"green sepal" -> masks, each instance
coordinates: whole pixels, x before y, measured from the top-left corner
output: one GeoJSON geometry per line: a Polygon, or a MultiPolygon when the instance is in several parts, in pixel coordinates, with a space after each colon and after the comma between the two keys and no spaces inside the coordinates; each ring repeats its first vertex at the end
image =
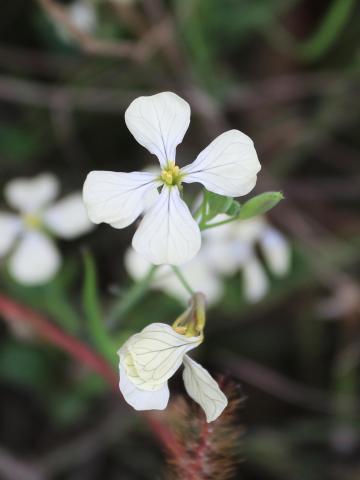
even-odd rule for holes
{"type": "Polygon", "coordinates": [[[224,196],[205,190],[204,201],[206,201],[205,220],[208,221],[212,219],[218,215],[224,213],[228,215],[233,216],[238,214],[240,210],[240,204],[235,200],[232,197],[224,196]]]}

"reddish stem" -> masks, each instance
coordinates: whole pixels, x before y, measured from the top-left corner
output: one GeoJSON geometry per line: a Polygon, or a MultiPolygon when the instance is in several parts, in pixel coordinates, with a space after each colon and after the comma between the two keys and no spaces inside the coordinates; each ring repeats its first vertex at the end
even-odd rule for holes
{"type": "MultiPolygon", "coordinates": [[[[107,381],[114,391],[118,393],[118,376],[105,360],[99,355],[79,340],[66,333],[41,314],[29,308],[19,304],[13,300],[3,295],[0,295],[0,313],[6,320],[15,324],[19,324],[30,325],[36,332],[39,337],[54,345],[94,371],[107,381]]],[[[175,438],[171,431],[165,426],[153,415],[153,414],[148,413],[144,414],[149,426],[163,447],[169,451],[173,456],[178,457],[183,454],[183,447],[175,438]]]]}

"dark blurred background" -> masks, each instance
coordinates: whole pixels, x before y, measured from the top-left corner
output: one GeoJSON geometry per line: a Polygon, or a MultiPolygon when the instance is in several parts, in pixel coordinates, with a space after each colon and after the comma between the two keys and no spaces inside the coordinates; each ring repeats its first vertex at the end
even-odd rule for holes
{"type": "MultiPolygon", "coordinates": [[[[356,480],[360,478],[359,331],[360,300],[358,278],[360,236],[359,203],[360,180],[359,159],[359,3],[355,0],[111,0],[63,2],[48,0],[10,0],[2,2],[0,20],[0,188],[10,179],[50,171],[60,176],[63,194],[81,189],[87,172],[96,169],[130,171],[144,168],[152,162],[151,156],[133,140],[124,123],[124,111],[134,97],[170,90],[187,99],[192,109],[192,123],[178,154],[180,163],[186,164],[217,135],[228,128],[238,128],[253,138],[263,167],[255,192],[282,190],[286,199],[268,215],[271,222],[287,237],[292,249],[292,268],[285,279],[272,279],[270,291],[262,301],[251,305],[242,298],[238,277],[227,280],[224,300],[210,310],[206,341],[201,351],[202,363],[212,371],[222,373],[240,385],[244,398],[236,420],[237,429],[245,428],[238,450],[239,465],[235,477],[247,480],[356,480]]],[[[4,322],[0,323],[0,478],[15,480],[64,479],[69,480],[165,478],[163,453],[139,418],[99,378],[55,348],[4,322]]],[[[23,288],[1,271],[0,292],[39,311],[88,342],[81,302],[83,272],[81,251],[89,247],[96,260],[103,306],[109,304],[132,284],[123,267],[123,255],[134,229],[116,230],[102,225],[84,238],[60,245],[66,259],[60,274],[48,286],[23,288]]],[[[171,321],[182,308],[176,301],[159,292],[150,293],[119,328],[130,332],[152,321],[171,321]]],[[[174,379],[173,391],[182,392],[181,383],[174,379]]]]}

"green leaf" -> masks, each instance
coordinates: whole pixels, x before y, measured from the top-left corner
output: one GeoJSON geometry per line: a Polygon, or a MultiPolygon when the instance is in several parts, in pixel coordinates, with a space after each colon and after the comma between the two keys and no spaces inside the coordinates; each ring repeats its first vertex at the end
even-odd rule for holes
{"type": "Polygon", "coordinates": [[[114,363],[116,356],[116,347],[113,343],[107,330],[104,321],[100,304],[97,283],[97,275],[95,263],[93,257],[90,252],[84,252],[84,274],[83,297],[83,305],[87,320],[87,324],[94,343],[100,352],[112,363],[114,363]]]}
{"type": "Polygon", "coordinates": [[[241,219],[247,219],[259,215],[263,214],[270,210],[278,204],[284,197],[281,192],[266,192],[252,198],[246,202],[242,205],[240,210],[239,217],[241,219]]]}

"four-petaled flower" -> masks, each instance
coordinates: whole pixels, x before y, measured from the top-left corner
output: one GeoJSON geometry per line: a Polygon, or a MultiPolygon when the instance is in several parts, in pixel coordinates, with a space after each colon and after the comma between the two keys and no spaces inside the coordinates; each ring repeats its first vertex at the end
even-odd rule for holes
{"type": "Polygon", "coordinates": [[[138,142],[158,157],[161,169],[158,174],[143,172],[133,172],[129,173],[97,171],[90,172],[84,184],[83,197],[90,219],[95,223],[105,222],[116,228],[125,228],[146,212],[133,238],[133,248],[153,264],[168,264],[177,265],[185,263],[195,256],[200,248],[201,238],[199,226],[193,218],[186,204],[181,198],[182,183],[200,182],[209,190],[221,195],[236,197],[249,193],[255,185],[260,165],[252,140],[245,134],[237,130],[230,130],[220,135],[205,148],[192,163],[182,168],[175,164],[176,147],[182,141],[190,122],[190,107],[187,102],[172,92],[164,92],[153,96],[136,98],[128,108],[125,114],[125,122],[130,131],[138,142]],[[154,198],[151,208],[145,212],[150,195],[154,198]],[[160,194],[156,191],[161,188],[160,194]]]}
{"type": "Polygon", "coordinates": [[[188,356],[187,352],[197,347],[203,340],[202,335],[188,337],[177,332],[171,326],[162,323],[153,323],[144,328],[141,332],[130,337],[124,345],[119,349],[120,389],[126,401],[137,410],[162,410],[166,408],[169,398],[168,381],[183,363],[184,365],[183,377],[185,388],[190,397],[204,409],[208,423],[217,419],[228,403],[226,397],[220,389],[217,383],[204,368],[188,356]]]}
{"type": "Polygon", "coordinates": [[[19,282],[26,285],[35,285],[44,283],[51,279],[59,269],[61,262],[60,254],[50,235],[50,233],[63,239],[71,239],[89,231],[93,226],[87,216],[80,193],[71,194],[51,206],[51,203],[59,193],[59,184],[56,178],[50,174],[43,174],[31,179],[15,179],[7,184],[4,191],[4,195],[9,205],[19,212],[19,215],[0,212],[0,258],[11,252],[8,264],[10,274],[19,282]]]}

